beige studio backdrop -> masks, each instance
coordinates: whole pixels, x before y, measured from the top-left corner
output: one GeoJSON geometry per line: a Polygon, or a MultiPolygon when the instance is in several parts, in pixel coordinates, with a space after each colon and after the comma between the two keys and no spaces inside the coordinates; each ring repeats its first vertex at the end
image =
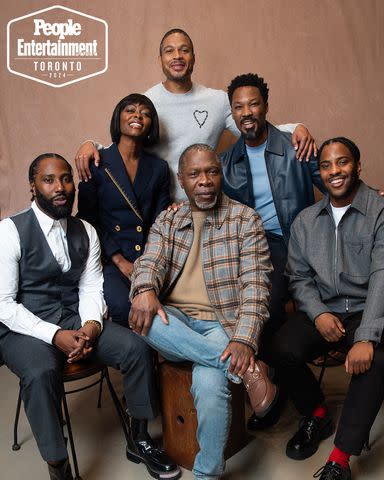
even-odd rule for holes
{"type": "Polygon", "coordinates": [[[1,63],[0,204],[2,218],[25,207],[29,204],[27,168],[31,160],[40,153],[52,151],[62,154],[72,163],[77,146],[88,137],[109,144],[109,123],[112,110],[119,99],[131,92],[145,90],[163,78],[158,62],[158,44],[163,33],[170,28],[179,27],[188,31],[194,41],[196,58],[193,80],[211,87],[225,89],[230,80],[239,73],[257,72],[265,77],[270,87],[270,120],[274,123],[301,121],[307,125],[319,143],[330,136],[343,135],[354,139],[362,151],[363,177],[371,186],[384,187],[383,145],[384,141],[383,101],[384,71],[384,0],[125,0],[61,1],[60,5],[104,19],[109,25],[109,68],[104,74],[60,88],[55,88],[9,73],[6,64],[6,26],[10,20],[56,4],[41,0],[1,0],[2,59],[1,63]]]}

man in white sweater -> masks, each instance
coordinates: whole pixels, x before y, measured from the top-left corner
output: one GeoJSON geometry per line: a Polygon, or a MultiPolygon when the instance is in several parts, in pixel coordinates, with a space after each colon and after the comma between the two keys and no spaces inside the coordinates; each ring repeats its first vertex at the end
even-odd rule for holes
{"type": "MultiPolygon", "coordinates": [[[[227,130],[239,137],[239,132],[232,118],[230,106],[227,96],[224,91],[210,88],[193,83],[191,78],[195,61],[194,47],[192,41],[187,33],[180,29],[172,29],[164,34],[160,44],[160,60],[165,77],[165,81],[156,85],[145,92],[154,104],[158,112],[160,124],[160,142],[152,149],[158,156],[168,161],[172,175],[172,198],[177,201],[185,199],[185,195],[176,182],[177,165],[181,152],[188,146],[195,143],[205,143],[216,149],[223,131],[227,130]]],[[[313,139],[304,125],[289,124],[278,128],[288,131],[293,132],[292,141],[299,158],[309,157],[315,147],[313,139]]],[[[75,158],[80,180],[87,180],[91,175],[88,167],[90,159],[93,157],[97,166],[99,162],[99,155],[94,143],[89,141],[81,146],[75,158]]]]}

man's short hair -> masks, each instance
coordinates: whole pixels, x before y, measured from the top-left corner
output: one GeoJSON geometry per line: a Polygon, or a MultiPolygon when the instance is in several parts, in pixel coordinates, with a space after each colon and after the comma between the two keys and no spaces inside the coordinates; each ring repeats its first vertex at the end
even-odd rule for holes
{"type": "Polygon", "coordinates": [[[159,124],[158,115],[155,107],[151,100],[144,95],[137,93],[133,93],[120,100],[113,112],[110,125],[110,131],[112,142],[119,143],[121,135],[120,124],[120,114],[128,104],[142,104],[150,109],[152,122],[147,137],[143,141],[143,146],[151,146],[155,144],[159,141],[159,124]]]}
{"type": "Polygon", "coordinates": [[[187,37],[191,44],[192,49],[192,53],[194,53],[194,46],[192,41],[188,33],[183,30],[179,28],[173,28],[165,33],[162,38],[160,43],[159,52],[161,57],[162,53],[163,44],[166,38],[171,35],[177,33],[182,34],[187,37]]]}
{"type": "Polygon", "coordinates": [[[72,167],[69,163],[64,157],[56,153],[43,153],[34,159],[31,163],[29,167],[28,175],[29,183],[32,183],[34,180],[34,178],[37,173],[40,162],[45,159],[50,158],[54,158],[62,160],[66,163],[72,175],[73,171],[72,167]]]}
{"type": "Polygon", "coordinates": [[[185,159],[188,153],[192,151],[203,151],[212,152],[220,165],[220,161],[218,156],[215,150],[210,146],[206,144],[201,143],[197,143],[189,146],[184,150],[180,156],[178,166],[178,173],[181,173],[182,168],[183,168],[185,163],[185,159]]]}
{"type": "Polygon", "coordinates": [[[244,87],[254,87],[258,88],[263,99],[266,104],[268,101],[269,91],[268,86],[266,82],[264,82],[264,78],[252,73],[243,74],[236,77],[232,80],[227,89],[228,96],[230,104],[232,104],[232,100],[234,92],[237,88],[244,87]]]}
{"type": "Polygon", "coordinates": [[[334,143],[341,143],[348,148],[355,162],[356,163],[360,161],[360,153],[359,149],[355,143],[351,140],[345,137],[340,136],[342,137],[334,137],[324,141],[319,150],[318,155],[318,161],[320,161],[320,159],[323,149],[327,146],[334,143]]]}

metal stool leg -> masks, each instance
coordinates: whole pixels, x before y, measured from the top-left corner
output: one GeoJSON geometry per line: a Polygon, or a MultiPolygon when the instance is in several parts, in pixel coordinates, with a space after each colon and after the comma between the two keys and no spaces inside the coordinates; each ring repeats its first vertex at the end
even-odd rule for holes
{"type": "Polygon", "coordinates": [[[104,375],[105,379],[106,379],[110,394],[113,401],[114,405],[122,426],[127,443],[131,442],[130,441],[130,429],[129,422],[127,426],[126,417],[126,413],[121,405],[117,395],[111,382],[107,368],[105,368],[104,375]]]}
{"type": "Polygon", "coordinates": [[[66,422],[66,426],[68,433],[69,440],[71,448],[73,463],[75,474],[75,480],[82,480],[79,471],[77,459],[74,442],[73,437],[72,430],[69,413],[65,394],[64,393],[63,399],[63,403],[64,411],[66,422]]]}
{"type": "Polygon", "coordinates": [[[19,388],[19,395],[18,397],[16,411],[14,425],[14,438],[12,448],[13,451],[17,451],[21,448],[18,442],[18,425],[21,407],[21,391],[19,388]]]}
{"type": "Polygon", "coordinates": [[[98,400],[97,404],[97,408],[101,408],[102,391],[103,387],[103,382],[105,377],[105,373],[104,369],[101,373],[99,388],[98,400]]]}
{"type": "Polygon", "coordinates": [[[325,353],[323,359],[323,363],[321,367],[320,376],[319,374],[318,383],[320,387],[324,376],[324,375],[326,367],[327,357],[328,359],[328,355],[329,354],[325,353]]]}

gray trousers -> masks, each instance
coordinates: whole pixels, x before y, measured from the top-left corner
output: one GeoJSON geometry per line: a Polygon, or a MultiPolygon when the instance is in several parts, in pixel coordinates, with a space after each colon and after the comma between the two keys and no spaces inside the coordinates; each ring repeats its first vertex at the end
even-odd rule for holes
{"type": "MultiPolygon", "coordinates": [[[[10,370],[19,377],[24,408],[43,460],[52,462],[63,460],[68,456],[63,435],[61,421],[61,404],[64,391],[62,379],[63,368],[66,360],[66,355],[54,346],[33,337],[12,332],[0,323],[0,349],[3,360],[10,370]]],[[[102,333],[95,343],[90,358],[106,365],[120,370],[123,376],[124,391],[129,415],[139,419],[154,419],[159,413],[158,397],[153,376],[152,352],[142,339],[127,328],[105,321],[102,333]]],[[[80,329],[80,321],[77,316],[59,324],[64,329],[80,329]]]]}

